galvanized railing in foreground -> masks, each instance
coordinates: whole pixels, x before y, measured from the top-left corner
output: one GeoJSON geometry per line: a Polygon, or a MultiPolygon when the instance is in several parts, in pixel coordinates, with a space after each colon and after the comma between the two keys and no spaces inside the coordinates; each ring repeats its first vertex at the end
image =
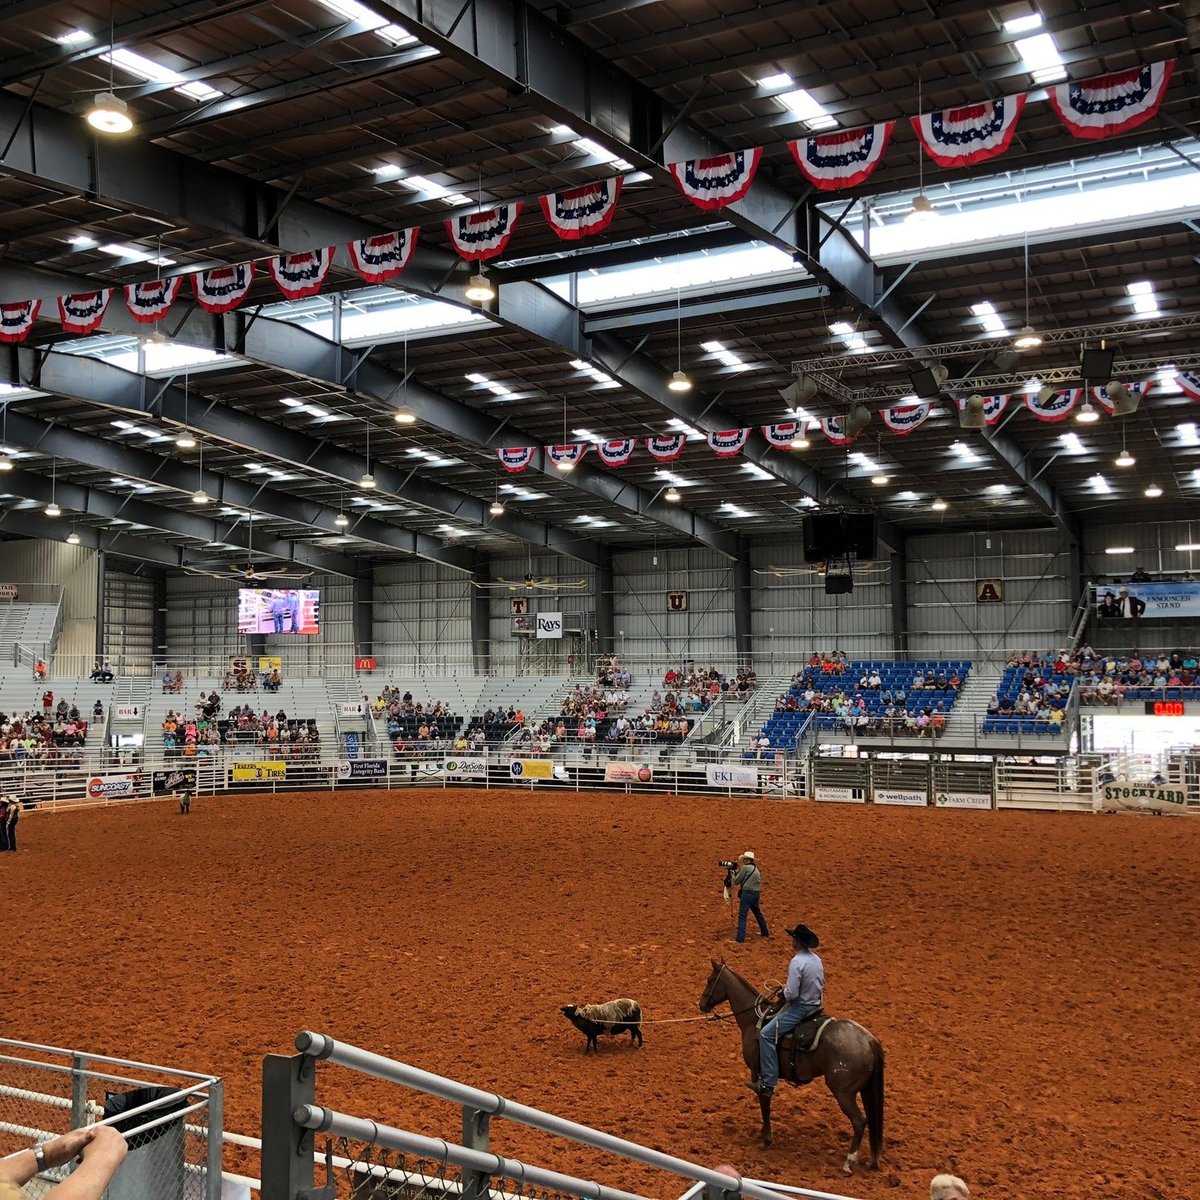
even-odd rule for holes
{"type": "MultiPolygon", "coordinates": [[[[699,1183],[711,1196],[748,1197],[752,1200],[785,1200],[780,1192],[767,1185],[727,1174],[331,1039],[326,1035],[303,1031],[294,1041],[299,1054],[290,1057],[270,1055],[263,1062],[262,1200],[303,1200],[307,1197],[338,1194],[339,1177],[335,1175],[334,1140],[350,1166],[344,1169],[354,1195],[360,1185],[376,1178],[388,1184],[387,1195],[475,1200],[523,1192],[527,1184],[563,1197],[587,1197],[596,1200],[646,1200],[633,1193],[498,1155],[489,1149],[491,1119],[501,1117],[685,1179],[690,1196],[699,1183]],[[462,1107],[462,1144],[430,1137],[342,1113],[316,1102],[317,1063],[330,1063],[448,1101],[462,1107]],[[328,1132],[326,1190],[316,1188],[313,1132],[328,1132]]],[[[852,1200],[844,1196],[790,1187],[787,1194],[815,1200],[852,1200]]]]}

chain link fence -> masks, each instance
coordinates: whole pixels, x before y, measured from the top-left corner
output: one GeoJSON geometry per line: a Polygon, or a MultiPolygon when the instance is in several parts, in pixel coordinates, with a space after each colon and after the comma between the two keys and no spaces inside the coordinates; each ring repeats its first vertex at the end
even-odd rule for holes
{"type": "MultiPolygon", "coordinates": [[[[82,1127],[101,1123],[115,1126],[126,1138],[130,1151],[107,1192],[107,1200],[219,1200],[221,1189],[221,1137],[222,1083],[214,1077],[70,1050],[0,1039],[0,1157],[82,1127]]],[[[30,1200],[39,1200],[70,1173],[73,1163],[41,1172],[25,1189],[30,1200]]]]}

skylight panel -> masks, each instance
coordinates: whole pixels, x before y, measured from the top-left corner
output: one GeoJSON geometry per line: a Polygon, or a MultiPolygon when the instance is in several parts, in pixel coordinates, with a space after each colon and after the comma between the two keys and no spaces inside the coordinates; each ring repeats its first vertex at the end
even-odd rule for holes
{"type": "Polygon", "coordinates": [[[123,48],[100,54],[102,60],[119,67],[146,81],[164,84],[176,84],[174,90],[193,99],[206,101],[220,98],[224,94],[203,81],[185,81],[183,75],[136,52],[123,48]]]}
{"type": "Polygon", "coordinates": [[[1030,72],[1035,82],[1044,84],[1062,80],[1066,78],[1065,66],[1052,36],[1048,33],[1038,33],[1016,40],[1014,44],[1024,64],[1030,72]]]}
{"type": "Polygon", "coordinates": [[[729,350],[721,343],[717,341],[709,341],[701,344],[701,349],[717,358],[722,364],[732,369],[742,371],[751,369],[750,365],[742,360],[736,353],[729,350]]]}
{"type": "Polygon", "coordinates": [[[676,432],[683,433],[687,435],[688,440],[707,440],[706,435],[691,425],[678,418],[671,418],[667,423],[669,428],[676,432]]]}
{"type": "Polygon", "coordinates": [[[467,380],[489,391],[496,396],[506,399],[511,398],[514,394],[510,388],[503,384],[492,380],[480,373],[472,372],[465,375],[467,380]]]}
{"type": "Polygon", "coordinates": [[[583,153],[596,158],[606,163],[610,163],[624,170],[633,170],[633,164],[606,149],[594,140],[577,134],[570,126],[560,124],[552,127],[551,132],[561,136],[569,136],[572,140],[572,145],[583,153]]]}
{"type": "Polygon", "coordinates": [[[773,91],[782,88],[790,89],[773,98],[784,104],[803,123],[811,130],[825,130],[838,127],[836,119],[805,89],[795,87],[792,77],[785,73],[776,73],[759,80],[759,86],[773,91]]]}
{"type": "Polygon", "coordinates": [[[1112,486],[1104,475],[1098,473],[1091,476],[1088,481],[1095,493],[1099,495],[1110,495],[1114,492],[1112,486]]]}
{"type": "Polygon", "coordinates": [[[850,323],[842,321],[829,325],[830,332],[843,341],[852,353],[863,353],[869,349],[864,335],[857,331],[850,323]]]}
{"type": "Polygon", "coordinates": [[[680,476],[674,472],[666,469],[656,469],[654,473],[655,478],[669,484],[680,488],[696,486],[696,482],[680,476]]]}
{"type": "Polygon", "coordinates": [[[1200,433],[1198,433],[1197,424],[1193,422],[1185,422],[1177,425],[1175,430],[1180,438],[1180,445],[1190,447],[1200,446],[1200,433]]]}
{"type": "Polygon", "coordinates": [[[727,501],[720,504],[720,512],[727,516],[737,519],[743,519],[753,517],[755,514],[731,502],[727,501]]]}
{"type": "Polygon", "coordinates": [[[550,494],[533,490],[525,486],[511,483],[504,483],[499,485],[499,490],[515,500],[524,501],[535,501],[548,499],[550,494]]]}
{"type": "Polygon", "coordinates": [[[880,469],[877,463],[864,453],[856,451],[849,453],[849,459],[865,470],[870,471],[875,471],[880,469]]]}
{"type": "Polygon", "coordinates": [[[980,455],[970,446],[966,443],[957,440],[951,444],[950,449],[961,461],[969,463],[982,461],[980,455]]]}
{"type": "Polygon", "coordinates": [[[1033,12],[1029,14],[1013,18],[1004,22],[1003,28],[1006,33],[1014,34],[1025,33],[1041,28],[1043,23],[1040,13],[1033,12]]]}
{"type": "Polygon", "coordinates": [[[93,35],[83,29],[75,28],[53,39],[60,45],[69,48],[83,45],[93,40],[93,35]]]}
{"type": "Polygon", "coordinates": [[[241,361],[237,356],[203,347],[188,345],[181,342],[165,342],[149,341],[142,344],[142,353],[145,371],[149,375],[169,373],[185,367],[192,369],[215,369],[235,365],[241,361]]]}
{"type": "Polygon", "coordinates": [[[1072,432],[1060,435],[1059,440],[1065,452],[1072,454],[1079,455],[1086,454],[1088,451],[1076,433],[1072,432]]]}
{"type": "Polygon", "coordinates": [[[423,176],[415,175],[409,175],[399,180],[403,185],[416,192],[426,194],[434,199],[443,199],[448,203],[455,206],[469,205],[475,203],[472,199],[461,193],[454,191],[423,176]]]}
{"type": "Polygon", "coordinates": [[[741,465],[741,470],[756,480],[773,482],[775,477],[755,463],[746,462],[741,465]]]}
{"type": "Polygon", "coordinates": [[[608,440],[601,436],[585,428],[577,428],[572,430],[572,435],[580,440],[593,444],[598,444],[608,440]]]}
{"type": "Polygon", "coordinates": [[[996,311],[991,301],[982,301],[971,305],[971,311],[978,319],[988,333],[999,336],[1009,335],[1010,331],[996,311]]]}
{"type": "Polygon", "coordinates": [[[366,30],[374,33],[395,47],[401,47],[417,43],[418,39],[394,23],[388,22],[386,18],[368,9],[356,0],[317,0],[323,7],[334,14],[363,25],[366,30]]]}
{"type": "Polygon", "coordinates": [[[605,372],[592,364],[580,359],[571,360],[571,365],[575,370],[590,376],[600,388],[607,389],[621,387],[620,383],[605,372]]]}
{"type": "Polygon", "coordinates": [[[896,494],[896,500],[908,502],[920,500],[919,494],[911,490],[905,490],[896,494]]]}
{"type": "Polygon", "coordinates": [[[1149,281],[1138,281],[1128,284],[1127,293],[1131,297],[1135,314],[1143,318],[1153,318],[1161,315],[1153,284],[1149,281]]]}

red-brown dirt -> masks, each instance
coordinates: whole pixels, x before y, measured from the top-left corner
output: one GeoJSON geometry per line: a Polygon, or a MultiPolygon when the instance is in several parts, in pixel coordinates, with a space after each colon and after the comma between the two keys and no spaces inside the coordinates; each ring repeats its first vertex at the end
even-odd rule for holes
{"type": "MultiPolygon", "coordinates": [[[[1195,1195],[1200,1108],[1195,970],[1200,888],[1200,822],[1184,819],[892,809],[684,797],[465,791],[200,798],[187,818],[166,803],[29,816],[21,823],[22,852],[2,857],[5,1034],[225,1075],[227,1129],[257,1133],[262,1055],[289,1052],[295,1031],[312,1029],[708,1165],[729,1161],[749,1175],[867,1198],[923,1197],[935,1171],[963,1174],[981,1200],[1180,1198],[1195,1195]],[[691,1022],[713,956],[723,955],[757,983],[783,977],[789,951],[783,928],[799,918],[819,931],[827,974],[827,1009],[864,1022],[887,1046],[887,1141],[879,1172],[839,1173],[850,1130],[822,1083],[776,1093],[774,1148],[757,1149],[757,1102],[747,1090],[733,1023],[691,1022]],[[735,946],[716,859],[756,850],[765,872],[764,909],[778,937],[735,946]],[[558,1006],[627,995],[640,1000],[648,1017],[644,1050],[607,1037],[592,1057],[558,1006]]],[[[450,1106],[330,1068],[319,1076],[318,1098],[334,1107],[457,1141],[459,1116],[450,1106]]],[[[677,1180],[496,1120],[494,1149],[655,1196],[679,1195],[677,1180]]]]}

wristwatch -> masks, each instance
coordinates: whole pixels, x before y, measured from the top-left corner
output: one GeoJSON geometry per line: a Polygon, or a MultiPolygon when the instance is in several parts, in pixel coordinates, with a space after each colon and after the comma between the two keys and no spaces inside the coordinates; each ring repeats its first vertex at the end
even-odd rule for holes
{"type": "Polygon", "coordinates": [[[37,1169],[39,1173],[44,1170],[46,1166],[44,1147],[40,1144],[36,1144],[29,1148],[34,1156],[37,1169]]]}

